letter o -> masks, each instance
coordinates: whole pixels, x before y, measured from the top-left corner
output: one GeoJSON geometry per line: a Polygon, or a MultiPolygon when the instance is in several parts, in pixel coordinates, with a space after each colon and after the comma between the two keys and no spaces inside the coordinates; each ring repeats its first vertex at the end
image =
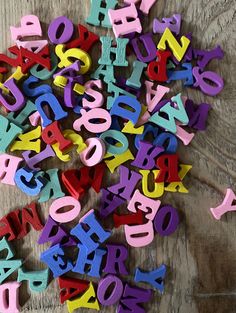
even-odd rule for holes
{"type": "Polygon", "coordinates": [[[80,214],[81,208],[80,202],[74,198],[70,196],[67,196],[54,200],[50,207],[49,212],[50,215],[56,222],[65,223],[69,222],[73,220],[80,214]],[[73,207],[70,211],[59,213],[58,211],[62,208],[69,206],[73,206],[73,207]]]}
{"type": "Polygon", "coordinates": [[[108,153],[115,154],[121,154],[127,151],[129,143],[127,138],[122,132],[115,130],[111,130],[113,129],[106,131],[100,135],[100,138],[105,142],[107,150],[108,153]],[[109,143],[107,139],[109,138],[114,139],[119,143],[120,143],[120,146],[114,145],[109,143]]]}
{"type": "Polygon", "coordinates": [[[109,275],[103,279],[99,282],[98,288],[97,295],[99,301],[102,305],[107,306],[113,305],[118,302],[121,297],[123,293],[123,285],[121,280],[117,277],[113,275],[109,275]],[[108,298],[105,298],[106,293],[109,288],[112,285],[110,284],[115,284],[111,293],[108,298]]]}
{"type": "Polygon", "coordinates": [[[106,148],[104,143],[101,139],[97,138],[90,138],[86,140],[85,143],[87,146],[87,148],[83,150],[80,154],[80,158],[82,163],[87,166],[91,167],[96,165],[96,164],[100,163],[104,156],[106,148]],[[91,156],[91,153],[95,147],[95,150],[91,156]]]}
{"type": "Polygon", "coordinates": [[[170,205],[166,205],[161,208],[158,211],[153,222],[154,223],[154,227],[156,231],[157,232],[162,236],[167,236],[171,234],[176,230],[179,223],[179,216],[177,210],[170,205]],[[164,229],[164,222],[166,218],[167,214],[170,214],[170,218],[169,219],[168,224],[164,229]]]}
{"type": "Polygon", "coordinates": [[[58,17],[51,22],[48,29],[48,36],[51,42],[55,44],[62,44],[68,42],[71,38],[73,34],[74,28],[72,21],[68,19],[68,18],[64,16],[59,16],[61,17],[58,17]],[[64,28],[62,33],[59,38],[57,37],[58,31],[60,27],[63,27],[64,28]]]}

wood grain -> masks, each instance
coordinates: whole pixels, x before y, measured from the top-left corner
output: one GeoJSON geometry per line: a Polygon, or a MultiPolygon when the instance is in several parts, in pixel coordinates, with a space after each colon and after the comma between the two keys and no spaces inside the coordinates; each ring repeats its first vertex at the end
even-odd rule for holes
{"type": "MultiPolygon", "coordinates": [[[[193,32],[195,47],[211,49],[218,44],[222,46],[225,52],[224,60],[212,62],[209,68],[217,70],[225,80],[225,89],[219,96],[213,98],[204,96],[201,92],[190,89],[184,89],[183,94],[192,98],[197,103],[204,101],[213,105],[210,113],[208,129],[205,133],[198,133],[189,148],[181,147],[180,155],[182,163],[194,165],[191,173],[184,182],[189,189],[189,194],[165,194],[164,199],[165,204],[169,202],[178,208],[181,215],[181,223],[177,233],[167,238],[156,237],[154,242],[148,247],[144,249],[130,249],[129,269],[132,273],[137,265],[146,270],[154,268],[163,263],[167,265],[168,271],[165,286],[165,292],[161,297],[156,291],[154,299],[148,306],[148,313],[236,313],[236,307],[236,213],[230,213],[223,217],[220,222],[215,221],[209,212],[209,208],[217,205],[222,201],[225,191],[228,186],[236,190],[236,172],[235,168],[236,150],[236,101],[235,81],[236,61],[235,55],[236,41],[236,4],[234,0],[158,0],[151,12],[149,22],[145,22],[144,30],[151,29],[151,22],[154,17],[170,16],[174,13],[180,13],[184,19],[182,33],[193,32]]],[[[83,23],[89,12],[90,0],[0,0],[0,52],[5,51],[12,43],[10,37],[9,26],[18,24],[22,16],[28,14],[35,14],[39,16],[43,24],[44,32],[52,19],[61,15],[66,15],[76,23],[83,23]]],[[[52,281],[45,293],[37,294],[29,294],[24,283],[20,293],[22,308],[22,312],[40,313],[67,312],[66,305],[59,305],[57,281],[52,281]]],[[[15,244],[17,255],[23,258],[25,267],[31,271],[45,267],[39,261],[39,254],[48,247],[35,244],[39,234],[31,230],[29,235],[15,244]]],[[[29,203],[33,199],[26,196],[14,187],[0,184],[1,204],[1,216],[14,209],[29,203]]],[[[98,203],[98,198],[93,192],[89,192],[89,196],[82,202],[85,209],[96,207],[98,203]]],[[[47,167],[63,167],[60,161],[47,162],[47,167]]],[[[42,216],[46,218],[50,202],[42,205],[42,216]]],[[[100,309],[105,313],[115,312],[115,307],[100,309]]],[[[104,29],[88,27],[97,33],[107,33],[104,29]]],[[[124,236],[119,231],[115,236],[124,243],[124,236]]],[[[71,167],[78,165],[75,155],[73,161],[67,166],[71,167]]],[[[178,83],[173,91],[180,91],[181,87],[178,83]]]]}

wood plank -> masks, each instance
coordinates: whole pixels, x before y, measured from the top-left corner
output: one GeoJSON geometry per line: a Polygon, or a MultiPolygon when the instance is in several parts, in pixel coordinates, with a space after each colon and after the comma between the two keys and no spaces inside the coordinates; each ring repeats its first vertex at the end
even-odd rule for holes
{"type": "MultiPolygon", "coordinates": [[[[160,296],[156,291],[154,300],[148,305],[149,313],[216,313],[231,313],[236,312],[236,249],[235,240],[236,230],[235,226],[236,218],[235,213],[228,214],[219,222],[215,221],[209,212],[209,208],[218,205],[223,200],[225,189],[229,186],[236,190],[236,184],[235,157],[236,153],[235,102],[236,95],[235,86],[235,74],[236,68],[235,49],[236,9],[234,0],[181,0],[158,0],[151,12],[150,19],[144,23],[144,30],[151,30],[151,22],[154,17],[167,17],[179,12],[183,18],[183,24],[182,33],[193,32],[195,47],[211,49],[218,44],[222,46],[225,52],[225,58],[220,62],[216,61],[212,62],[209,68],[214,69],[224,77],[225,83],[224,91],[215,98],[205,96],[199,91],[184,88],[183,94],[192,98],[196,103],[207,102],[211,104],[212,108],[209,118],[209,125],[206,133],[198,133],[189,148],[181,148],[181,161],[186,164],[193,164],[191,175],[184,181],[189,189],[189,194],[168,194],[164,196],[164,203],[170,203],[179,209],[181,216],[181,225],[175,234],[167,238],[156,237],[154,242],[148,247],[144,249],[130,249],[130,260],[129,269],[133,273],[136,266],[149,270],[165,263],[168,268],[164,295],[160,296]]],[[[45,32],[52,18],[62,15],[66,15],[76,23],[83,23],[89,12],[90,0],[60,0],[54,1],[46,0],[42,1],[30,0],[0,0],[0,52],[5,51],[12,43],[10,37],[9,26],[18,24],[21,17],[27,14],[35,14],[39,16],[45,32]]],[[[23,312],[39,313],[62,312],[67,312],[66,305],[59,305],[57,281],[52,281],[46,292],[39,294],[28,294],[25,282],[21,291],[21,301],[23,312]]],[[[39,254],[46,249],[46,245],[40,246],[34,244],[40,235],[32,230],[29,235],[19,242],[15,243],[17,255],[25,259],[25,266],[29,269],[39,269],[45,266],[39,262],[39,254]]],[[[31,202],[32,198],[26,196],[16,188],[0,184],[1,204],[1,216],[18,207],[31,202]]],[[[98,197],[91,191],[90,196],[86,198],[85,209],[92,208],[98,203],[98,197]]],[[[63,169],[65,165],[58,161],[47,163],[48,168],[53,165],[63,169]]],[[[42,214],[45,218],[48,213],[49,203],[42,204],[42,214]]],[[[89,26],[90,29],[100,34],[106,34],[107,30],[89,26]]],[[[101,312],[108,313],[115,312],[115,308],[102,308],[101,312]]],[[[174,92],[181,91],[180,84],[176,84],[174,92]]],[[[75,159],[67,167],[77,166],[75,159]]],[[[119,233],[119,238],[124,242],[124,235],[119,233]]]]}

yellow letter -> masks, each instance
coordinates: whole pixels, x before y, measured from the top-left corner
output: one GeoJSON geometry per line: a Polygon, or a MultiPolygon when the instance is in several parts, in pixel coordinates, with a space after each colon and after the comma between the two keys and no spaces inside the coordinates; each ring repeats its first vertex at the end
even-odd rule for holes
{"type": "Polygon", "coordinates": [[[39,139],[41,136],[41,126],[36,127],[38,128],[33,129],[33,130],[23,134],[20,134],[13,143],[10,149],[10,151],[21,150],[31,150],[36,152],[39,153],[41,149],[41,139],[39,139]],[[34,140],[37,139],[36,141],[34,140]]]}
{"type": "Polygon", "coordinates": [[[86,292],[79,298],[78,298],[74,300],[67,300],[66,302],[69,313],[71,313],[75,310],[82,307],[83,308],[94,309],[99,311],[100,309],[99,303],[98,303],[95,292],[92,282],[90,282],[90,285],[86,292]],[[94,299],[95,297],[95,301],[94,299]]]}
{"type": "Polygon", "coordinates": [[[136,134],[143,134],[144,128],[144,126],[136,127],[138,128],[134,127],[134,124],[130,121],[126,123],[122,130],[123,133],[136,134]]]}
{"type": "Polygon", "coordinates": [[[130,150],[128,148],[123,154],[115,155],[108,153],[104,156],[105,162],[111,173],[113,173],[116,168],[122,164],[129,160],[134,160],[134,157],[130,150]]]}
{"type": "Polygon", "coordinates": [[[180,170],[178,173],[178,175],[181,180],[180,182],[175,182],[169,183],[167,187],[165,187],[165,191],[173,192],[177,192],[177,191],[181,193],[188,193],[188,191],[185,187],[182,182],[183,179],[190,170],[192,167],[191,165],[181,164],[180,165],[181,169],[180,170]]]}
{"type": "Polygon", "coordinates": [[[66,50],[65,49],[65,45],[61,44],[58,44],[55,49],[55,51],[56,55],[60,58],[60,62],[58,63],[58,67],[60,68],[69,66],[70,65],[75,61],[75,59],[82,61],[81,63],[83,64],[80,69],[79,74],[85,74],[90,69],[91,65],[91,59],[90,55],[86,52],[78,48],[73,48],[66,50]],[[70,61],[73,59],[74,61],[70,61]]]}
{"type": "Polygon", "coordinates": [[[183,36],[181,37],[180,41],[182,45],[183,46],[180,45],[172,33],[169,28],[166,28],[157,46],[158,49],[161,50],[166,50],[166,44],[167,42],[173,54],[178,61],[181,61],[184,55],[185,54],[190,43],[190,41],[187,37],[183,36]]]}
{"type": "MultiPolygon", "coordinates": [[[[65,138],[71,140],[73,144],[78,146],[76,150],[78,154],[82,152],[85,148],[87,148],[86,144],[84,142],[82,137],[71,129],[67,129],[63,131],[63,134],[65,138]]],[[[70,161],[71,159],[70,155],[68,154],[66,154],[72,150],[72,147],[71,147],[65,151],[64,152],[60,151],[59,147],[59,143],[56,143],[52,145],[52,147],[57,156],[61,161],[66,162],[70,161]]]]}
{"type": "Polygon", "coordinates": [[[162,196],[164,192],[164,182],[158,183],[155,182],[156,177],[157,178],[159,171],[160,170],[151,170],[153,171],[147,170],[140,170],[139,172],[141,173],[143,177],[142,180],[142,189],[145,196],[152,198],[157,198],[162,196]],[[154,190],[153,191],[149,191],[149,187],[150,181],[153,181],[154,186],[154,190]],[[150,172],[152,173],[152,178],[154,175],[154,179],[150,178],[150,172]]]}

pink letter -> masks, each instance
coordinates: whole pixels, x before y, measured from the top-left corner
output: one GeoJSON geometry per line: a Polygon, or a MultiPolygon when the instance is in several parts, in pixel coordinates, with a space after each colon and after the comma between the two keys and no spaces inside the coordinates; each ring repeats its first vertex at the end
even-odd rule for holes
{"type": "MultiPolygon", "coordinates": [[[[140,3],[140,8],[139,8],[144,14],[148,15],[150,9],[154,4],[157,0],[142,0],[141,5],[140,3]]],[[[124,3],[129,4],[133,3],[134,4],[138,3],[139,2],[141,1],[139,0],[124,0],[124,3]]]]}
{"type": "Polygon", "coordinates": [[[182,141],[184,145],[188,145],[191,142],[195,135],[194,133],[188,133],[185,129],[181,127],[180,123],[177,122],[176,125],[177,133],[176,131],[176,136],[182,141]]]}
{"type": "Polygon", "coordinates": [[[46,40],[29,41],[21,41],[17,40],[16,43],[18,47],[23,47],[28,50],[33,52],[36,53],[40,52],[48,43],[48,41],[46,40]]]}
{"type": "Polygon", "coordinates": [[[88,81],[84,86],[86,88],[85,93],[90,96],[93,100],[93,101],[88,100],[85,98],[83,98],[82,103],[83,107],[92,109],[95,108],[103,106],[104,100],[103,94],[93,89],[93,87],[98,87],[96,88],[102,89],[102,81],[100,80],[90,80],[92,81],[88,81]]]}
{"type": "Polygon", "coordinates": [[[148,220],[153,221],[161,203],[162,202],[158,200],[154,200],[147,197],[140,193],[141,192],[137,189],[135,192],[128,205],[128,210],[134,213],[138,212],[137,211],[137,209],[147,213],[145,216],[148,220]],[[149,209],[151,209],[151,212],[149,212],[149,209]]]}
{"type": "Polygon", "coordinates": [[[138,13],[134,3],[131,3],[130,6],[124,7],[120,9],[116,10],[108,9],[108,13],[111,23],[113,27],[113,31],[116,37],[119,37],[120,35],[124,35],[135,32],[141,33],[142,29],[142,27],[140,21],[138,17],[138,13]],[[127,20],[130,18],[135,19],[130,22],[127,20]]]}
{"type": "Polygon", "coordinates": [[[170,89],[167,87],[161,85],[157,85],[157,86],[156,90],[152,89],[152,88],[154,84],[151,82],[147,80],[145,81],[146,89],[146,102],[148,109],[149,112],[152,112],[156,106],[161,100],[165,94],[169,92],[170,89]]]}
{"type": "Polygon", "coordinates": [[[102,139],[96,138],[90,138],[86,140],[85,143],[87,146],[87,148],[80,153],[80,157],[81,161],[84,165],[89,166],[89,167],[94,166],[99,163],[100,163],[103,158],[105,154],[105,145],[102,139]],[[91,152],[95,147],[95,150],[91,156],[91,152]]]}
{"type": "Polygon", "coordinates": [[[222,203],[222,204],[215,208],[210,208],[211,212],[215,219],[219,220],[224,213],[231,211],[236,211],[236,205],[233,205],[233,202],[236,201],[236,196],[232,190],[228,188],[226,194],[226,195],[222,203]]]}
{"type": "Polygon", "coordinates": [[[82,125],[90,132],[95,133],[99,133],[104,132],[110,128],[111,124],[111,117],[108,111],[104,109],[100,108],[95,108],[88,111],[84,110],[86,109],[81,109],[80,113],[82,116],[76,120],[75,120],[73,124],[73,128],[77,131],[81,130],[82,125]],[[103,121],[100,123],[90,122],[90,120],[94,120],[96,119],[100,119],[103,121]]]}
{"type": "Polygon", "coordinates": [[[69,222],[75,219],[80,213],[81,208],[80,203],[79,201],[74,198],[70,196],[66,196],[61,198],[60,198],[53,201],[52,205],[50,207],[49,211],[50,215],[56,222],[65,223],[69,222]],[[64,207],[74,207],[70,210],[65,212],[59,213],[58,211],[62,209],[64,207]]]}
{"type": "Polygon", "coordinates": [[[19,288],[21,284],[22,283],[14,282],[8,282],[10,283],[6,283],[0,286],[0,312],[3,313],[18,313],[20,309],[19,304],[19,288]]]}
{"type": "Polygon", "coordinates": [[[13,40],[15,41],[20,38],[27,36],[42,36],[42,31],[41,27],[40,22],[37,16],[33,15],[27,15],[21,18],[21,27],[15,27],[11,26],[10,28],[12,39],[13,40]]]}
{"type": "Polygon", "coordinates": [[[142,247],[146,246],[150,244],[154,238],[154,232],[153,223],[152,221],[148,221],[146,224],[140,225],[130,226],[126,225],[124,226],[125,234],[127,242],[130,246],[137,247],[142,247]]]}
{"type": "Polygon", "coordinates": [[[23,159],[18,157],[5,154],[1,154],[0,157],[0,181],[5,184],[14,185],[15,185],[14,177],[19,164],[22,160],[23,159]]]}

